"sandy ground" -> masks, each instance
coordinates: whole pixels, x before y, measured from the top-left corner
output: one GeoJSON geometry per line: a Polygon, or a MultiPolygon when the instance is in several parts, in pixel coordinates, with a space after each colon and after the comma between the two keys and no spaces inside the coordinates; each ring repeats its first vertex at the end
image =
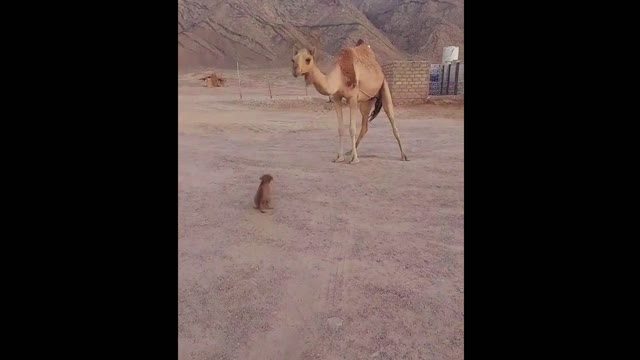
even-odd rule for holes
{"type": "MultiPolygon", "coordinates": [[[[238,99],[238,87],[230,79],[226,88],[209,89],[200,87],[196,74],[179,75],[179,359],[237,360],[252,359],[463,359],[464,316],[463,261],[464,251],[463,110],[461,105],[396,107],[397,124],[409,162],[403,162],[384,111],[374,120],[359,149],[360,164],[332,163],[338,138],[335,113],[326,98],[309,88],[305,98],[302,80],[293,78],[285,71],[243,73],[243,102],[238,99]],[[265,214],[253,209],[252,200],[262,174],[274,175],[274,209],[265,214]],[[269,100],[266,79],[271,79],[275,100],[269,100]]],[[[223,74],[235,80],[235,72],[223,74]]]]}

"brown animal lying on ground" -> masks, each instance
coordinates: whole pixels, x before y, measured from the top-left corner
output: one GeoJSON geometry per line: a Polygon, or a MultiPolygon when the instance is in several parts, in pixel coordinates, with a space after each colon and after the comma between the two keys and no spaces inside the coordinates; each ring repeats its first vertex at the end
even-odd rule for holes
{"type": "Polygon", "coordinates": [[[264,209],[274,209],[270,207],[271,195],[271,182],[273,181],[273,177],[269,174],[265,174],[260,178],[261,182],[257,191],[256,195],[254,196],[254,200],[255,208],[258,209],[263,213],[265,213],[264,209]]]}
{"type": "Polygon", "coordinates": [[[225,83],[226,80],[214,73],[210,73],[198,79],[202,81],[203,86],[211,88],[216,87],[222,87],[226,84],[225,83]]]}

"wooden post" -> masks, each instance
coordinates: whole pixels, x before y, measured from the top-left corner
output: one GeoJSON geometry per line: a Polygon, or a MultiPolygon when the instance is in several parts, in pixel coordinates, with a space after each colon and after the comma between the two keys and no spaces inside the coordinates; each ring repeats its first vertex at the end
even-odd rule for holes
{"type": "Polygon", "coordinates": [[[272,100],[272,94],[270,82],[269,80],[268,83],[270,97],[272,100]]]}
{"type": "Polygon", "coordinates": [[[238,79],[239,93],[240,98],[242,101],[242,96],[241,85],[239,71],[239,63],[237,60],[237,75],[238,79]]]}

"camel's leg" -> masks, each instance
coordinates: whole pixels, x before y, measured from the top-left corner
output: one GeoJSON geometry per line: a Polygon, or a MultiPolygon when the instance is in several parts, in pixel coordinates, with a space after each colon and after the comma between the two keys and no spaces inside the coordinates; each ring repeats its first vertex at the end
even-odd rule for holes
{"type": "Polygon", "coordinates": [[[398,143],[401,153],[401,160],[408,161],[408,159],[402,148],[402,147],[397,127],[396,128],[395,121],[394,112],[391,94],[386,80],[384,80],[383,85],[383,93],[382,102],[383,108],[388,117],[395,137],[398,143]]]}
{"type": "MultiPolygon", "coordinates": [[[[359,103],[360,112],[362,116],[362,120],[360,132],[358,137],[356,141],[356,149],[358,146],[362,139],[366,134],[368,130],[368,118],[370,114],[373,105],[376,99],[372,99],[365,102],[359,103]]],[[[352,153],[352,149],[345,154],[350,156],[352,153]]]]}
{"type": "Polygon", "coordinates": [[[342,103],[342,96],[333,95],[332,98],[336,112],[338,120],[338,125],[339,141],[337,158],[332,161],[336,162],[340,162],[344,161],[343,138],[344,126],[343,122],[342,103]]]}
{"type": "Polygon", "coordinates": [[[357,96],[353,96],[348,99],[349,107],[350,125],[349,129],[351,140],[352,158],[349,164],[355,164],[359,163],[356,144],[356,136],[355,138],[356,130],[356,110],[358,102],[357,96]]]}
{"type": "Polygon", "coordinates": [[[265,203],[266,207],[264,208],[269,209],[273,209],[273,208],[270,203],[270,201],[266,201],[265,203]]]}

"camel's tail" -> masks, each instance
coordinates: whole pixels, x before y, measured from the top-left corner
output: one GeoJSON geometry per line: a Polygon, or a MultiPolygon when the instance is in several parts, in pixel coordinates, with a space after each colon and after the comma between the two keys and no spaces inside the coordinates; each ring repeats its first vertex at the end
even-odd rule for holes
{"type": "Polygon", "coordinates": [[[385,89],[387,85],[386,78],[383,82],[383,86],[380,89],[377,95],[376,101],[374,107],[374,108],[370,116],[369,121],[370,122],[377,116],[382,108],[382,99],[384,95],[385,89]]]}

